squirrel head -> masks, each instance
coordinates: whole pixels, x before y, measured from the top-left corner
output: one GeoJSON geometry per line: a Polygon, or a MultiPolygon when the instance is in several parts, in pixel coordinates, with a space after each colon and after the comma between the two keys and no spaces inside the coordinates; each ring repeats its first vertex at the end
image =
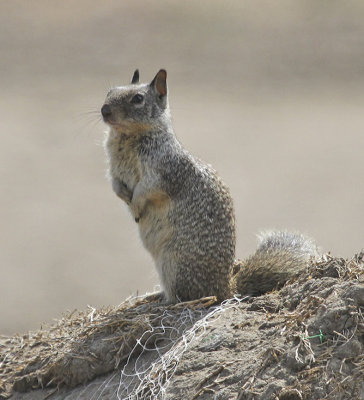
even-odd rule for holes
{"type": "Polygon", "coordinates": [[[107,95],[105,102],[101,109],[102,116],[105,123],[115,130],[124,133],[133,133],[142,130],[147,130],[156,126],[168,124],[169,118],[169,111],[166,80],[167,76],[167,71],[161,68],[150,84],[139,84],[139,72],[137,68],[134,73],[130,84],[126,86],[116,87],[110,90],[107,95]]]}

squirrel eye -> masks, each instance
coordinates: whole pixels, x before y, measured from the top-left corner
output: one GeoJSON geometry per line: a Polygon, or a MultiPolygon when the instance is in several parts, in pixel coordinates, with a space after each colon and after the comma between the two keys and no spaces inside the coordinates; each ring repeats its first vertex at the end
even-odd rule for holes
{"type": "Polygon", "coordinates": [[[136,104],[141,104],[144,98],[145,97],[141,94],[137,94],[133,96],[131,100],[131,103],[136,104]]]}

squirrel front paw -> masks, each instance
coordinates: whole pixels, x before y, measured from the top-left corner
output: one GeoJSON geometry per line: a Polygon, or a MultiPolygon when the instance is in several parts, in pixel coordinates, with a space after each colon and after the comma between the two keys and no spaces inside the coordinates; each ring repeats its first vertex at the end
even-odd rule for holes
{"type": "Polygon", "coordinates": [[[135,196],[136,192],[135,190],[132,198],[131,203],[132,204],[129,204],[132,214],[136,223],[139,223],[141,218],[144,216],[146,204],[145,200],[143,196],[135,196]]]}
{"type": "Polygon", "coordinates": [[[133,192],[129,189],[125,183],[118,179],[113,178],[112,182],[112,186],[113,190],[119,198],[126,202],[129,206],[130,205],[132,197],[133,197],[133,192]]]}
{"type": "Polygon", "coordinates": [[[138,205],[133,202],[130,205],[131,211],[134,217],[135,222],[138,223],[139,223],[141,218],[142,218],[142,213],[143,213],[142,209],[138,205]]]}

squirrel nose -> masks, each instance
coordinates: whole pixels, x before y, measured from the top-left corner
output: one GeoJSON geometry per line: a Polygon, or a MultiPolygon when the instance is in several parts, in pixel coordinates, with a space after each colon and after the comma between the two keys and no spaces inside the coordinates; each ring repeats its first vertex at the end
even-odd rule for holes
{"type": "Polygon", "coordinates": [[[111,108],[108,104],[104,104],[101,109],[101,113],[104,119],[106,119],[111,116],[112,112],[111,108]]]}

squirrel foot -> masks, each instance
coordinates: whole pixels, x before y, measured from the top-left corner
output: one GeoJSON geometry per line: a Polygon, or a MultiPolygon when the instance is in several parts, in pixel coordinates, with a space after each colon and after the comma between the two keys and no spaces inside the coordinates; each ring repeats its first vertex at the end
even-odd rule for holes
{"type": "Polygon", "coordinates": [[[144,297],[145,300],[149,302],[155,302],[164,304],[168,304],[164,292],[160,291],[160,292],[151,293],[144,297]]]}

